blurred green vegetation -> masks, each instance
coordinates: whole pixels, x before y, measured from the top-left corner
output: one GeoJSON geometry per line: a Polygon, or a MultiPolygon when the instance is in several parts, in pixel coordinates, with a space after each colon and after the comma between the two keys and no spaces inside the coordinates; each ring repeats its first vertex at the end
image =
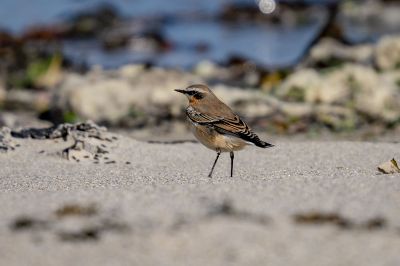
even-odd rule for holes
{"type": "Polygon", "coordinates": [[[63,121],[67,123],[75,123],[80,121],[81,120],[77,114],[71,111],[68,111],[63,113],[63,121]]]}
{"type": "Polygon", "coordinates": [[[17,71],[9,73],[7,83],[8,86],[12,88],[41,88],[49,86],[54,85],[56,79],[58,74],[61,70],[62,61],[62,55],[58,53],[53,54],[41,57],[36,57],[26,62],[26,67],[22,68],[17,71]]]}

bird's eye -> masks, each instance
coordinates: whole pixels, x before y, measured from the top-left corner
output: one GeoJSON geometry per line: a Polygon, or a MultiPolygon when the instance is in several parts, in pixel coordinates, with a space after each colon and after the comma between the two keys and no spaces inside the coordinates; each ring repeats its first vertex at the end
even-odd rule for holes
{"type": "Polygon", "coordinates": [[[187,91],[187,95],[192,96],[196,99],[200,99],[204,98],[204,97],[203,93],[200,92],[196,90],[190,90],[192,91],[187,91]]]}
{"type": "Polygon", "coordinates": [[[204,95],[202,93],[198,92],[195,94],[194,93],[194,98],[199,99],[205,98],[204,97],[204,95]]]}

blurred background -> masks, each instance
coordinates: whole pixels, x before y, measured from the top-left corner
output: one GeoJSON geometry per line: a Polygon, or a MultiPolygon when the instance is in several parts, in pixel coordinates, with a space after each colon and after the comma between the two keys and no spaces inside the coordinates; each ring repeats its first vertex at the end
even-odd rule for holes
{"type": "Polygon", "coordinates": [[[0,126],[14,127],[38,127],[89,120],[140,139],[173,139],[186,138],[189,134],[183,112],[187,100],[172,90],[196,83],[206,83],[261,135],[308,138],[399,141],[400,130],[400,1],[390,0],[211,0],[35,0],[1,0],[0,5],[0,126]]]}

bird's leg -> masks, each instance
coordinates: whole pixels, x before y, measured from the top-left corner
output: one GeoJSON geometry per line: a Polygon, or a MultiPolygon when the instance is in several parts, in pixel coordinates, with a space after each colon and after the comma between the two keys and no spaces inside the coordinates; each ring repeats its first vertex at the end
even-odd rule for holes
{"type": "Polygon", "coordinates": [[[234,156],[234,152],[232,151],[230,152],[231,164],[231,173],[230,175],[232,178],[233,174],[233,168],[234,156]]]}
{"type": "Polygon", "coordinates": [[[210,179],[212,176],[212,174],[215,166],[221,153],[221,151],[219,150],[217,150],[217,156],[214,162],[210,172],[208,176],[210,179]]]}

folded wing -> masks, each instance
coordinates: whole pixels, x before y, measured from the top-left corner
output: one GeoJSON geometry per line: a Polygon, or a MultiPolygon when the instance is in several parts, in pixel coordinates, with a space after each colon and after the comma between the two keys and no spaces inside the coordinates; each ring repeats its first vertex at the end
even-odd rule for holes
{"type": "Polygon", "coordinates": [[[257,146],[263,148],[272,147],[273,145],[265,142],[261,140],[250,128],[238,115],[231,115],[231,118],[228,118],[220,116],[214,116],[214,115],[196,111],[192,108],[188,108],[186,113],[190,120],[195,123],[202,125],[209,126],[221,134],[234,136],[240,138],[257,146]]]}

